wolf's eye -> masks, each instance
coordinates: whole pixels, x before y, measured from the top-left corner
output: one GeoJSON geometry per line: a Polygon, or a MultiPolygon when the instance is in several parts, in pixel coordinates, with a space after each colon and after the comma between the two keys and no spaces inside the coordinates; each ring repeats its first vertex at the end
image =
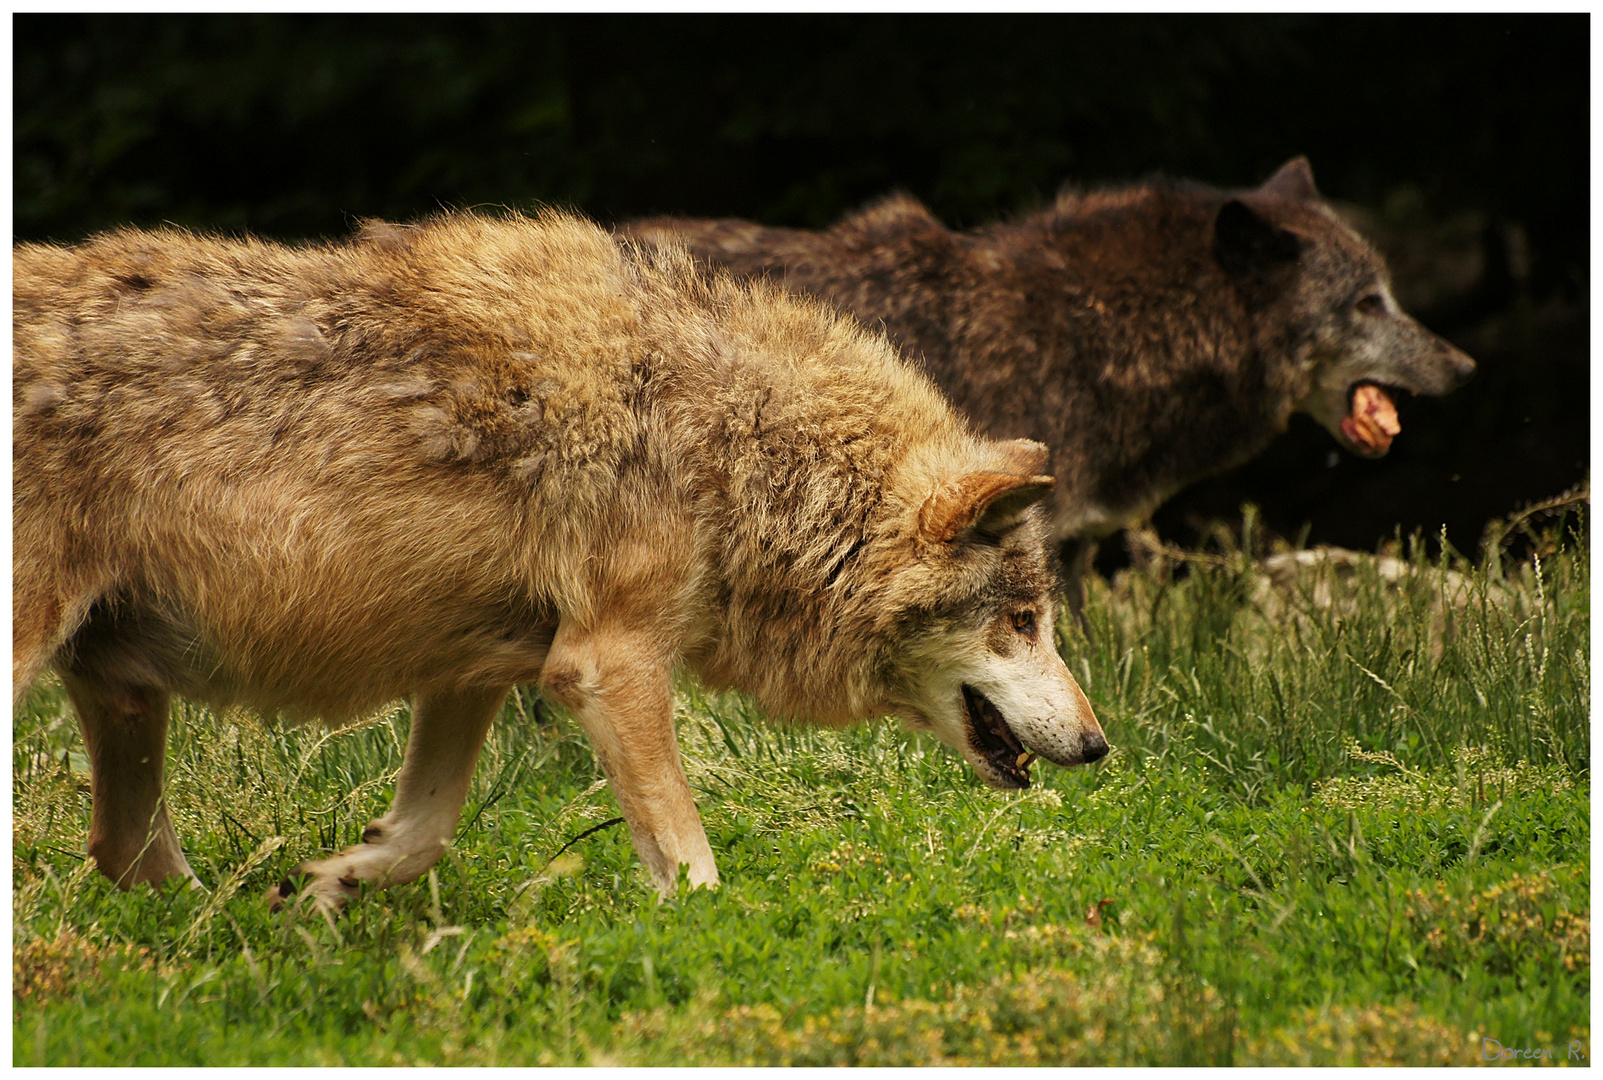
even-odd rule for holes
{"type": "Polygon", "coordinates": [[[1022,611],[1012,614],[1012,623],[1015,630],[1022,635],[1034,639],[1036,632],[1036,621],[1035,614],[1030,611],[1022,611]]]}
{"type": "Polygon", "coordinates": [[[1370,315],[1382,312],[1385,306],[1384,298],[1379,293],[1371,293],[1358,300],[1355,306],[1358,312],[1365,315],[1370,315]]]}

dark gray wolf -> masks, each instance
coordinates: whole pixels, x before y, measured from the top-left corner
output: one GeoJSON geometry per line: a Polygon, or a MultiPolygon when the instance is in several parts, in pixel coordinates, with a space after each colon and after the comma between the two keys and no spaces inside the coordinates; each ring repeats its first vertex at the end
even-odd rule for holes
{"type": "Polygon", "coordinates": [[[1309,413],[1350,450],[1369,457],[1384,454],[1400,430],[1392,398],[1396,391],[1443,395],[1473,373],[1473,360],[1426,330],[1397,307],[1382,258],[1319,197],[1307,160],[1296,157],[1256,190],[1226,191],[1192,183],[1154,181],[1116,189],[1065,193],[1051,207],[1028,217],[963,233],[949,231],[913,198],[895,195],[820,232],[765,227],[734,220],[650,219],[625,227],[635,238],[686,243],[696,256],[746,277],[767,277],[796,292],[818,296],[884,332],[912,358],[920,361],[959,408],[993,436],[1035,439],[1050,447],[1056,479],[1052,524],[1069,563],[1071,599],[1089,541],[1143,518],[1186,484],[1244,461],[1264,448],[1298,410],[1309,413]]]}

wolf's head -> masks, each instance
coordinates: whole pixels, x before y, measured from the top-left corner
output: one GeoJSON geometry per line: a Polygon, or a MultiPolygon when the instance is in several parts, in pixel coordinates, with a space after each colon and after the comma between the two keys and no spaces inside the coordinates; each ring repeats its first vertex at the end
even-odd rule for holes
{"type": "Polygon", "coordinates": [[[1318,194],[1307,159],[1299,157],[1287,163],[1261,187],[1226,201],[1215,219],[1213,253],[1263,332],[1281,340],[1260,343],[1268,353],[1282,351],[1289,344],[1296,360],[1295,407],[1310,414],[1346,447],[1365,457],[1383,456],[1400,430],[1393,399],[1396,390],[1440,396],[1469,380],[1476,366],[1468,356],[1428,331],[1400,309],[1392,294],[1388,272],[1379,254],[1338,218],[1318,194]]]}
{"type": "Polygon", "coordinates": [[[990,786],[1007,789],[1029,786],[1029,765],[1037,755],[1062,766],[1095,762],[1110,749],[1091,707],[1054,643],[1056,579],[1049,564],[1047,518],[1040,503],[1055,481],[1043,472],[1048,451],[1038,442],[987,443],[984,461],[950,462],[924,475],[925,493],[911,522],[911,556],[891,579],[880,630],[891,639],[888,701],[915,727],[926,729],[960,752],[990,786]]]}

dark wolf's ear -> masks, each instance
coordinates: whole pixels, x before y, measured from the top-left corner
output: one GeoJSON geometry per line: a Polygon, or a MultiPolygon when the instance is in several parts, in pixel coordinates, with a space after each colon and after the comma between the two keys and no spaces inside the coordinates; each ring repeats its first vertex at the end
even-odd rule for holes
{"type": "Polygon", "coordinates": [[[1235,280],[1238,291],[1249,307],[1259,307],[1272,301],[1284,288],[1301,252],[1301,242],[1296,235],[1269,222],[1240,200],[1232,199],[1224,204],[1216,217],[1213,250],[1218,263],[1235,280]]]}
{"type": "Polygon", "coordinates": [[[1310,164],[1305,156],[1298,156],[1286,162],[1259,189],[1262,193],[1294,201],[1319,201],[1320,196],[1316,188],[1310,164]]]}
{"type": "Polygon", "coordinates": [[[944,484],[929,496],[919,513],[920,531],[926,539],[941,542],[968,540],[995,540],[1019,524],[1025,511],[1051,491],[1055,481],[1054,477],[1042,474],[1026,476],[992,472],[972,472],[944,484]]]}
{"type": "Polygon", "coordinates": [[[1277,265],[1296,261],[1300,252],[1300,243],[1296,235],[1269,222],[1240,200],[1232,199],[1221,208],[1215,222],[1214,253],[1221,266],[1232,275],[1243,276],[1271,269],[1277,265]]]}

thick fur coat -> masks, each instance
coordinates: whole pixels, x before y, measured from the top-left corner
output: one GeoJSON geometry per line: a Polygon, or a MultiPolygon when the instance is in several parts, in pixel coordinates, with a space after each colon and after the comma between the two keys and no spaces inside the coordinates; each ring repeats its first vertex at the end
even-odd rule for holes
{"type": "Polygon", "coordinates": [[[61,672],[82,721],[94,779],[90,853],[122,883],[190,874],[160,800],[168,694],[337,719],[410,694],[414,729],[393,807],[357,847],[304,868],[318,903],[338,906],[363,884],[414,879],[448,842],[484,733],[510,685],[533,681],[572,708],[593,743],[648,868],[666,890],[685,863],[695,884],[717,876],[676,752],[669,700],[673,667],[749,692],[770,712],[833,724],[894,712],[957,746],[992,784],[1028,783],[1023,748],[1069,764],[1107,752],[1093,715],[1052,645],[1046,521],[1036,502],[1050,491],[1042,446],[981,440],[883,339],[807,301],[698,272],[682,250],[635,251],[586,222],[552,213],[537,220],[454,215],[412,227],[373,223],[351,242],[294,247],[168,231],[112,233],[69,248],[23,245],[14,250],[14,679],[19,694],[49,665],[61,672]],[[1010,640],[984,648],[985,635],[1005,623],[1010,640]]]}

